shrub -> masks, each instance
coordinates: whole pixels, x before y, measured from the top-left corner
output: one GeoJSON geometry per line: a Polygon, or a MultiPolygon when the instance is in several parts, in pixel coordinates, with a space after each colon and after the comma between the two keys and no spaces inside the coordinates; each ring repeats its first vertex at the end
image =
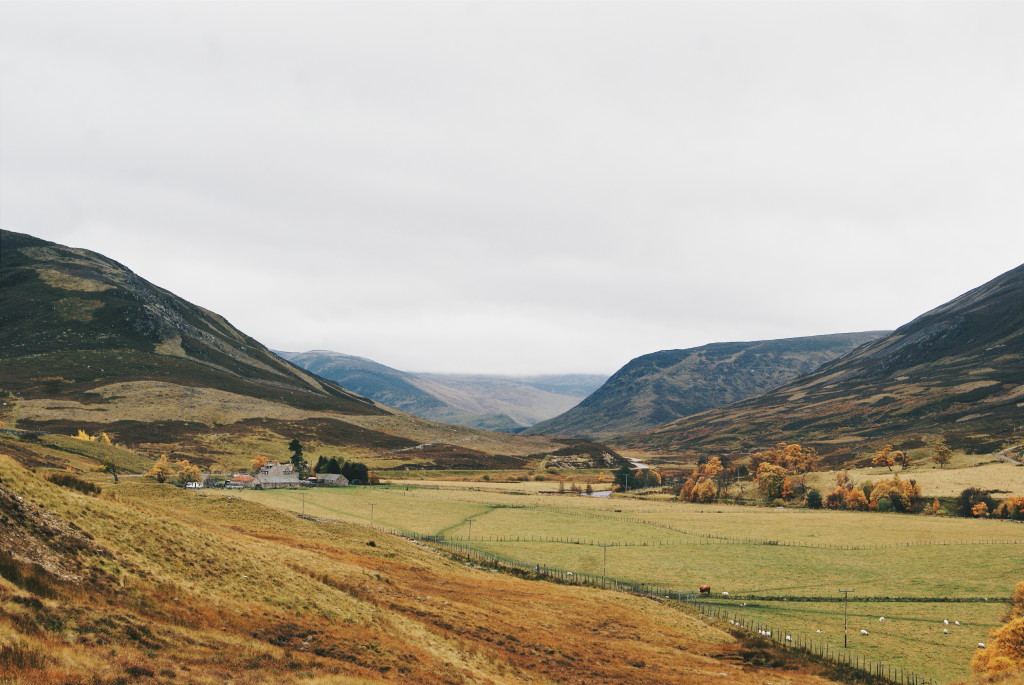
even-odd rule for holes
{"type": "Polygon", "coordinates": [[[48,480],[53,483],[63,487],[75,490],[87,495],[96,495],[101,492],[101,488],[90,482],[78,478],[68,473],[56,473],[48,475],[48,480]]]}
{"type": "Polygon", "coordinates": [[[808,491],[807,490],[805,502],[807,508],[814,509],[821,509],[822,507],[823,499],[821,493],[816,490],[812,489],[808,491]]]}
{"type": "Polygon", "coordinates": [[[971,487],[963,490],[957,500],[956,509],[957,515],[966,518],[971,518],[975,516],[974,510],[977,505],[983,503],[986,505],[987,511],[994,511],[997,507],[996,503],[991,496],[990,491],[980,489],[975,487],[971,487]]]}

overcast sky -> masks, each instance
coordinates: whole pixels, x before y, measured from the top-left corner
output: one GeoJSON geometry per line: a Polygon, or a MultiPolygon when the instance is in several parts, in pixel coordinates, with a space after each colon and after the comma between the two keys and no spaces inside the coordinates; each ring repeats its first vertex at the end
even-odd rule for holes
{"type": "Polygon", "coordinates": [[[1024,262],[1024,2],[425,2],[0,2],[0,226],[113,257],[145,278],[219,314],[272,349],[332,349],[411,371],[515,373],[611,372],[640,354],[709,343],[892,328],[1024,262]]]}

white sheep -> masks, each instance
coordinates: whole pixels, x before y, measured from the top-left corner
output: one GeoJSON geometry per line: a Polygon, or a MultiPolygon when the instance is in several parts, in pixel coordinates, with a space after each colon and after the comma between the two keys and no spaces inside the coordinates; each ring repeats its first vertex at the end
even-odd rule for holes
{"type": "Polygon", "coordinates": [[[883,617],[879,617],[879,622],[883,623],[887,620],[886,619],[883,615],[883,617]]]}
{"type": "Polygon", "coordinates": [[[821,634],[822,632],[822,630],[821,629],[817,629],[816,632],[817,634],[821,634]]]}
{"type": "Polygon", "coordinates": [[[980,649],[984,649],[986,646],[984,642],[979,642],[978,644],[978,648],[980,649]]]}
{"type": "Polygon", "coordinates": [[[943,634],[947,634],[949,633],[948,629],[944,629],[943,632],[943,634]]]}
{"type": "Polygon", "coordinates": [[[868,630],[862,629],[860,631],[861,636],[868,636],[869,634],[868,630]]]}
{"type": "Polygon", "coordinates": [[[949,623],[948,619],[944,619],[943,623],[948,626],[949,624],[949,623]]]}
{"type": "Polygon", "coordinates": [[[723,592],[721,593],[723,597],[728,598],[729,596],[729,592],[723,592]]]}
{"type": "Polygon", "coordinates": [[[954,622],[956,626],[960,626],[961,625],[959,621],[957,620],[958,621],[954,621],[954,622]]]}
{"type": "Polygon", "coordinates": [[[786,635],[785,637],[785,641],[788,642],[792,642],[792,638],[790,635],[786,635]]]}

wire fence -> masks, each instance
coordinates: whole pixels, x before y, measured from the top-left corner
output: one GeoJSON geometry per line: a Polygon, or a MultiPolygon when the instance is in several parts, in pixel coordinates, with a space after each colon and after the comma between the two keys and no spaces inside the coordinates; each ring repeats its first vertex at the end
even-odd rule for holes
{"type": "Polygon", "coordinates": [[[840,544],[734,536],[687,529],[663,522],[644,518],[559,509],[559,513],[571,516],[604,520],[622,521],[657,527],[693,537],[732,543],[845,551],[855,551],[934,546],[1009,545],[1024,544],[1024,539],[939,540],[933,541],[914,541],[872,544],[840,544]]]}
{"type": "MultiPolygon", "coordinates": [[[[633,594],[660,600],[676,601],[693,607],[703,615],[728,623],[729,629],[770,641],[784,648],[849,668],[869,677],[875,682],[903,685],[939,685],[937,681],[904,668],[867,657],[796,631],[788,631],[770,623],[752,619],[735,610],[720,603],[704,601],[699,594],[645,583],[632,582],[584,573],[577,573],[543,564],[525,562],[475,548],[466,541],[459,541],[432,535],[423,535],[385,526],[367,526],[377,531],[402,537],[437,548],[478,567],[485,567],[524,577],[605,589],[633,594]]],[[[965,600],[930,598],[857,598],[866,601],[970,601],[965,600]]],[[[303,516],[322,523],[340,523],[334,520],[303,516]]],[[[838,601],[835,596],[824,598],[814,598],[805,601],[838,601]]],[[[777,599],[791,601],[795,598],[781,597],[777,599]]],[[[765,602],[773,598],[757,597],[765,602]]]]}

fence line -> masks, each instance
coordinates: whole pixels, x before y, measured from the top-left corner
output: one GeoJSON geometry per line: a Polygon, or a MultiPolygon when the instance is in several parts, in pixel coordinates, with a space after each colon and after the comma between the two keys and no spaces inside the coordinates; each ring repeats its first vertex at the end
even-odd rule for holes
{"type": "MultiPolygon", "coordinates": [[[[728,621],[732,629],[750,634],[754,633],[783,647],[854,669],[871,676],[879,681],[896,685],[938,685],[937,681],[900,667],[894,666],[837,648],[826,642],[816,641],[800,633],[780,630],[777,626],[748,618],[717,603],[701,601],[695,593],[666,588],[646,583],[635,583],[583,573],[575,573],[543,564],[529,563],[482,551],[462,542],[429,535],[424,535],[389,527],[360,524],[378,531],[434,546],[468,562],[521,576],[575,585],[595,587],[634,594],[658,600],[669,599],[692,606],[705,616],[728,621]]],[[[339,524],[344,522],[307,516],[301,516],[309,520],[331,524],[339,524]]],[[[829,597],[826,601],[840,601],[835,597],[829,597]]]]}
{"type": "Polygon", "coordinates": [[[1024,544],[1024,539],[1001,540],[997,539],[973,540],[950,540],[888,543],[861,545],[848,545],[779,540],[739,536],[734,536],[683,529],[664,522],[628,516],[620,517],[613,514],[602,514],[562,509],[557,509],[558,512],[566,515],[604,520],[624,521],[657,527],[694,537],[744,544],[821,549],[840,551],[860,551],[916,547],[935,546],[999,545],[1006,544],[1011,545],[1024,544]]]}

